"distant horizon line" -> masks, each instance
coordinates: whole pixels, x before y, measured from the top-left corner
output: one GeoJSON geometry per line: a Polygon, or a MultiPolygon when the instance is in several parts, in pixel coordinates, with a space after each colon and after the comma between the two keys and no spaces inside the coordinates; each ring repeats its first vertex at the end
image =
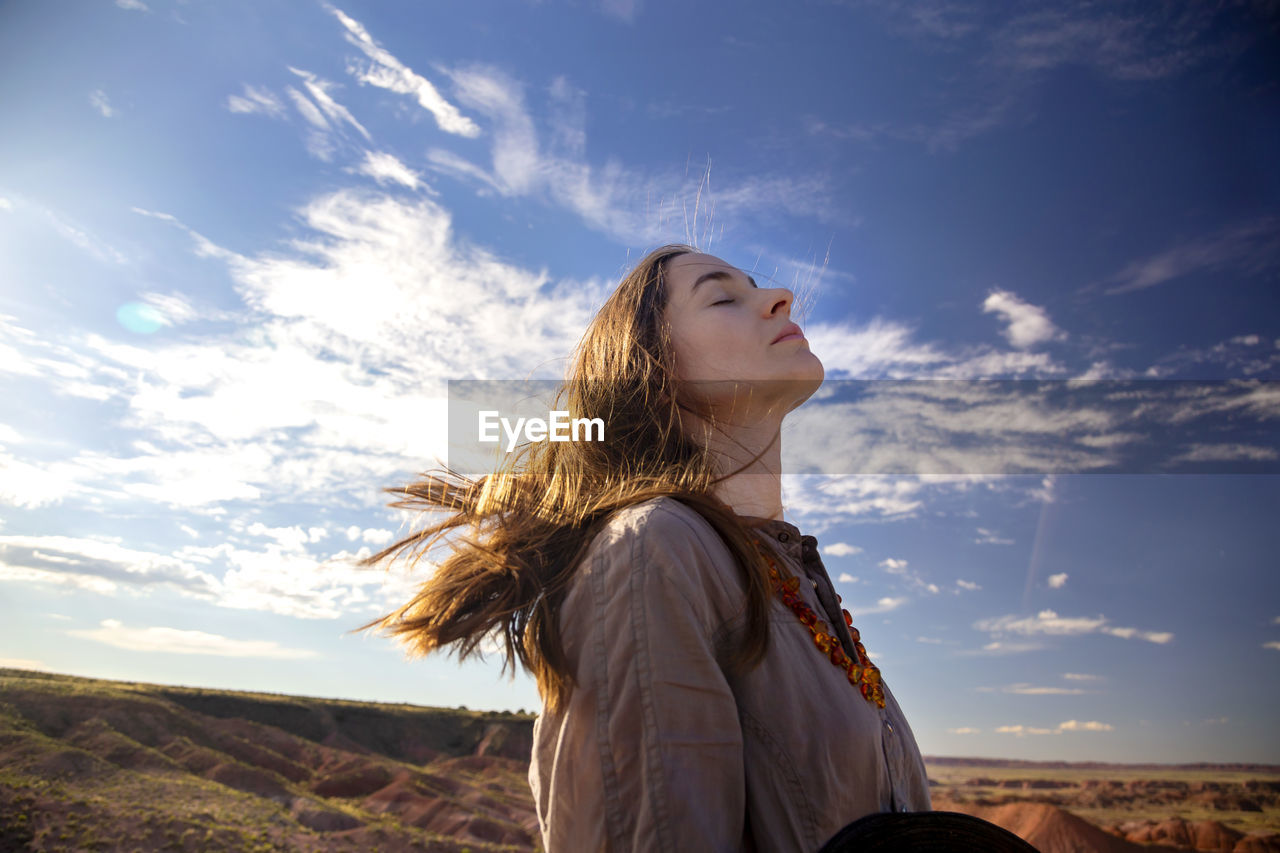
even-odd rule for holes
{"type": "MultiPolygon", "coordinates": [[[[1280,776],[1280,764],[1260,762],[1207,761],[1187,762],[1170,762],[1148,761],[1117,762],[1096,760],[1024,759],[993,756],[946,756],[922,755],[924,762],[942,766],[1045,767],[1068,769],[1103,769],[1216,770],[1259,773],[1280,776]]],[[[534,719],[537,711],[471,708],[465,705],[449,706],[374,700],[257,690],[219,688],[185,684],[139,681],[83,675],[52,670],[7,666],[0,666],[0,679],[15,673],[28,673],[72,679],[128,685],[253,696],[275,697],[368,705],[403,707],[460,713],[506,715],[534,719]]]]}

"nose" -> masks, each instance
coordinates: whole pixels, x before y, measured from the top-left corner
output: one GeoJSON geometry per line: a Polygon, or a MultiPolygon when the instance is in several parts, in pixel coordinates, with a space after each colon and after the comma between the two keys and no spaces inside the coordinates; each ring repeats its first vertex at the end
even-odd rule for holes
{"type": "Polygon", "coordinates": [[[783,308],[789,316],[790,308],[794,301],[794,294],[790,289],[783,287],[763,289],[763,293],[767,295],[765,302],[767,309],[767,316],[774,316],[783,308]]]}

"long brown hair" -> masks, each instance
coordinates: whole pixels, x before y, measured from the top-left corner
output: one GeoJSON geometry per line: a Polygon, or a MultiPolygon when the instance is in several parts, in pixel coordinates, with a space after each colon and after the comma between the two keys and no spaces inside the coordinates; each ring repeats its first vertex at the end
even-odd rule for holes
{"type": "Polygon", "coordinates": [[[768,649],[771,590],[765,565],[739,516],[711,494],[715,483],[734,472],[717,472],[715,456],[681,429],[680,412],[697,408],[677,394],[674,354],[664,314],[668,293],[664,273],[668,259],[698,250],[677,243],[652,250],[627,274],[593,319],[575,350],[569,375],[558,392],[572,418],[603,418],[608,427],[605,441],[530,442],[493,473],[472,479],[447,470],[427,473],[407,486],[384,490],[399,497],[390,507],[446,513],[446,517],[360,562],[366,567],[407,552],[415,562],[453,529],[464,533],[445,539],[451,551],[407,604],[354,630],[378,629],[403,641],[411,655],[422,655],[452,645],[461,661],[474,653],[486,637],[499,632],[505,642],[504,673],[518,661],[535,676],[542,699],[552,710],[562,705],[574,683],[559,634],[559,608],[592,539],[617,510],[663,495],[679,500],[702,515],[721,536],[743,573],[746,590],[742,639],[729,653],[728,664],[735,670],[750,668],[762,659],[768,649]]]}

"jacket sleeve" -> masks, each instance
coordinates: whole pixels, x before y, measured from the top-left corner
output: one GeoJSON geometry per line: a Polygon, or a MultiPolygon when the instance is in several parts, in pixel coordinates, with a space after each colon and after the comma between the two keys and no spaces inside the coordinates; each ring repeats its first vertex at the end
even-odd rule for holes
{"type": "Polygon", "coordinates": [[[562,614],[566,620],[579,620],[580,675],[590,700],[572,711],[594,719],[577,721],[593,727],[599,769],[601,808],[605,821],[604,834],[610,850],[739,850],[743,836],[746,800],[742,739],[736,702],[722,667],[716,641],[733,598],[728,550],[710,528],[700,529],[679,511],[662,504],[634,526],[593,546],[582,568],[582,589],[574,612],[562,614]]]}

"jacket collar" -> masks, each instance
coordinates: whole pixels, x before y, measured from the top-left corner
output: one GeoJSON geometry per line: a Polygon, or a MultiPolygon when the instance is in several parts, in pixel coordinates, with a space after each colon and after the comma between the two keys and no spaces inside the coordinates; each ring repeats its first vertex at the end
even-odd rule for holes
{"type": "Polygon", "coordinates": [[[773,540],[774,545],[802,563],[821,562],[818,550],[816,537],[802,534],[797,526],[782,520],[740,515],[739,517],[745,525],[756,530],[761,534],[773,540]]]}

